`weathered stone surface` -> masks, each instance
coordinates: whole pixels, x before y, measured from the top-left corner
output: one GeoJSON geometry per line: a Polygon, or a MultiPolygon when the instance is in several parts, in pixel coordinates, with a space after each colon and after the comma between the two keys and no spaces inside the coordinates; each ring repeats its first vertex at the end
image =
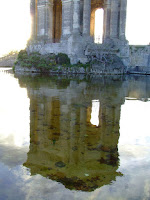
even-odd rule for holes
{"type": "Polygon", "coordinates": [[[0,67],[12,67],[14,64],[17,58],[17,54],[13,55],[11,55],[5,56],[1,58],[0,59],[0,67]]]}
{"type": "Polygon", "coordinates": [[[146,46],[138,45],[139,46],[133,45],[135,46],[130,46],[130,54],[131,62],[131,66],[134,67],[138,66],[139,67],[143,67],[143,70],[147,68],[149,68],[150,71],[150,45],[146,46]]]}
{"type": "Polygon", "coordinates": [[[127,49],[128,45],[125,39],[125,29],[126,7],[126,0],[92,0],[94,1],[88,0],[62,0],[64,1],[57,0],[43,1],[39,0],[37,4],[36,1],[32,0],[31,3],[31,11],[33,24],[32,29],[32,36],[27,48],[28,52],[30,53],[34,51],[37,51],[43,54],[50,53],[66,53],[70,58],[72,64],[75,64],[79,62],[84,63],[88,62],[87,56],[85,55],[85,51],[86,47],[89,43],[93,44],[95,32],[95,13],[96,9],[100,8],[104,8],[104,42],[116,43],[114,44],[123,51],[120,57],[127,65],[129,64],[126,60],[129,56],[129,52],[123,49],[127,49]]]}
{"type": "Polygon", "coordinates": [[[19,73],[23,74],[25,72],[34,73],[38,73],[55,74],[84,74],[88,75],[90,74],[107,75],[124,74],[125,74],[127,70],[126,68],[118,57],[113,61],[113,64],[111,64],[107,63],[106,65],[102,63],[99,63],[91,64],[91,66],[85,68],[83,67],[77,66],[79,65],[68,67],[61,66],[61,65],[48,70],[42,71],[41,70],[34,67],[29,68],[27,67],[22,67],[18,65],[15,68],[15,73],[19,73]]]}
{"type": "MultiPolygon", "coordinates": [[[[126,24],[126,20],[127,0],[48,0],[45,1],[39,0],[40,1],[32,0],[31,3],[32,31],[31,38],[28,44],[27,49],[28,53],[34,52],[38,52],[42,54],[55,53],[53,54],[63,53],[67,54],[70,58],[71,64],[84,63],[89,62],[89,56],[94,57],[94,54],[102,55],[102,50],[104,54],[117,55],[121,60],[124,66],[128,67],[128,71],[135,71],[145,73],[150,71],[150,46],[145,46],[141,48],[133,46],[129,49],[129,45],[125,35],[126,24]],[[102,45],[94,43],[95,29],[95,11],[100,8],[104,9],[103,39],[102,45]],[[92,46],[92,51],[87,53],[88,46],[92,46]]],[[[114,73],[114,66],[112,65],[108,67],[107,72],[112,70],[112,73],[114,73]]],[[[117,68],[118,73],[124,73],[125,70],[122,67],[121,69],[117,68]]],[[[102,72],[106,71],[102,68],[104,67],[98,67],[98,72],[100,68],[102,72]]],[[[93,72],[96,70],[92,70],[92,74],[93,72]]],[[[97,72],[97,66],[96,69],[97,72]]],[[[79,71],[80,74],[80,68],[79,71]]]]}
{"type": "Polygon", "coordinates": [[[127,69],[124,65],[120,58],[118,56],[114,55],[108,55],[107,54],[106,59],[109,61],[104,63],[99,64],[95,63],[97,64],[93,64],[90,71],[92,72],[90,73],[99,74],[111,74],[109,75],[118,74],[125,74],[127,70],[127,69]]]}

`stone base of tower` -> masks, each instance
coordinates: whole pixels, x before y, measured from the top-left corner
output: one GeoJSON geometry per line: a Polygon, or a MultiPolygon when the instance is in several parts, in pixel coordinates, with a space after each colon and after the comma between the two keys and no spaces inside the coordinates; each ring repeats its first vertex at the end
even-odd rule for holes
{"type": "Polygon", "coordinates": [[[112,49],[113,51],[113,48],[116,52],[116,55],[121,59],[125,66],[129,67],[131,65],[130,60],[129,44],[127,40],[125,39],[121,39],[123,40],[115,38],[111,39],[109,38],[104,40],[104,45],[109,46],[107,47],[112,49]]]}
{"type": "Polygon", "coordinates": [[[127,41],[123,40],[122,41],[118,39],[107,39],[102,43],[104,44],[96,44],[94,43],[92,38],[90,37],[83,37],[74,33],[67,38],[65,39],[63,38],[60,43],[50,43],[48,40],[46,43],[38,41],[38,42],[33,41],[28,44],[27,50],[29,54],[33,52],[38,52],[42,54],[42,55],[52,53],[56,54],[60,53],[64,53],[67,54],[70,59],[71,64],[83,63],[83,64],[94,61],[93,60],[93,59],[98,60],[98,58],[96,57],[102,56],[106,54],[114,55],[118,56],[123,63],[126,67],[130,66],[129,50],[129,46],[127,41]]]}
{"type": "Polygon", "coordinates": [[[60,53],[64,53],[68,55],[71,61],[71,64],[84,63],[91,62],[90,58],[94,59],[99,60],[103,63],[103,59],[100,59],[101,56],[105,61],[105,54],[114,54],[118,56],[123,62],[125,66],[129,66],[129,48],[128,44],[125,39],[126,13],[127,4],[127,0],[44,0],[31,0],[31,15],[32,19],[31,36],[31,41],[27,48],[28,53],[35,51],[37,51],[42,54],[53,53],[57,54],[60,53]],[[98,45],[94,43],[94,38],[96,35],[95,27],[96,25],[96,9],[103,9],[103,45],[98,45]],[[87,52],[89,48],[93,47],[89,56],[87,52]],[[103,49],[105,50],[103,53],[103,49]]]}

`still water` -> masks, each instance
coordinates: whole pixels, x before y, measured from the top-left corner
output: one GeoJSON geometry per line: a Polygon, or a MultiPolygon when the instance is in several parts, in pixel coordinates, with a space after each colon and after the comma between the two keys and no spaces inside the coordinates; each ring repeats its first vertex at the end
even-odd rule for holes
{"type": "Polygon", "coordinates": [[[143,76],[111,77],[79,77],[65,78],[67,77],[28,76],[14,75],[10,69],[6,69],[0,68],[0,200],[105,200],[150,200],[150,89],[150,77],[143,76]]]}

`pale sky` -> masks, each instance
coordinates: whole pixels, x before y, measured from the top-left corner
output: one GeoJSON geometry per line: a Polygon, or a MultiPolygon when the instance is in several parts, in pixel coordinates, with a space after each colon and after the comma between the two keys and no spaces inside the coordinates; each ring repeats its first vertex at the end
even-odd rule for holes
{"type": "MultiPolygon", "coordinates": [[[[25,47],[26,43],[30,36],[30,10],[29,12],[30,6],[29,7],[30,0],[0,0],[0,55],[7,53],[13,50],[17,50],[22,49],[25,47]]],[[[150,41],[150,27],[149,23],[150,17],[150,0],[128,0],[127,24],[127,31],[126,35],[128,40],[129,40],[130,44],[148,44],[150,41]]]]}
{"type": "Polygon", "coordinates": [[[126,35],[127,38],[131,45],[132,44],[148,44],[150,41],[150,0],[128,0],[127,18],[126,35]]]}
{"type": "Polygon", "coordinates": [[[0,55],[12,51],[10,50],[15,50],[24,48],[28,39],[30,36],[30,16],[29,12],[30,8],[29,4],[30,0],[0,0],[0,55]]]}

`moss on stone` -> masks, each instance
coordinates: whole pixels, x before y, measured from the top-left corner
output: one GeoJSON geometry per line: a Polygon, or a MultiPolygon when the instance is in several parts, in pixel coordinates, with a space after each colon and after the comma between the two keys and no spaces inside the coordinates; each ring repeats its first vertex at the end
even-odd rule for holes
{"type": "Polygon", "coordinates": [[[69,55],[67,55],[63,53],[58,53],[60,54],[56,55],[56,63],[59,64],[70,64],[70,60],[68,56],[69,55]]]}
{"type": "Polygon", "coordinates": [[[85,64],[80,63],[73,65],[70,64],[70,61],[69,56],[63,53],[59,53],[58,55],[52,54],[41,55],[39,52],[35,52],[28,54],[26,50],[21,50],[18,55],[17,61],[16,61],[15,65],[19,65],[19,66],[27,68],[31,68],[33,67],[42,72],[52,71],[60,73],[64,72],[62,71],[64,70],[70,72],[75,70],[76,71],[79,69],[86,69],[90,67],[90,65],[89,63],[85,64]]]}

